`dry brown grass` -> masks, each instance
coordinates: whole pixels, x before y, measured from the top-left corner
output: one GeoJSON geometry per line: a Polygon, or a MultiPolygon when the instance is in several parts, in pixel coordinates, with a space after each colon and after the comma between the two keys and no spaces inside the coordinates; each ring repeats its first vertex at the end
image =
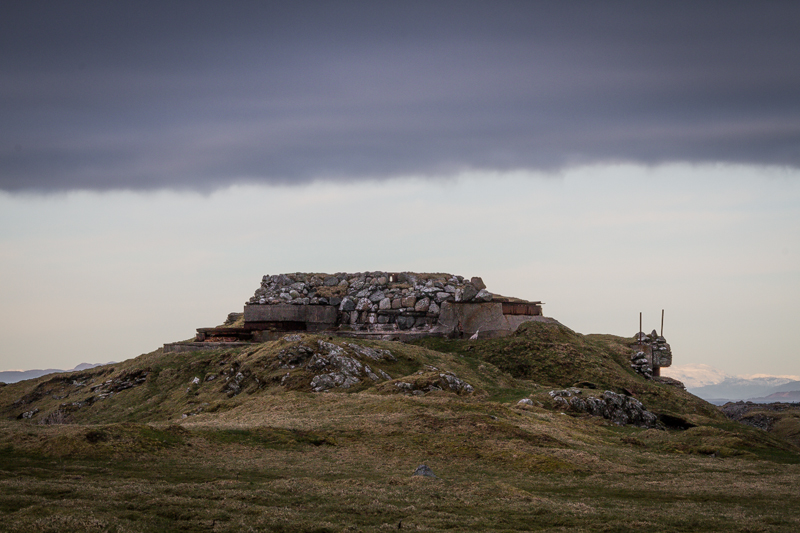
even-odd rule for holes
{"type": "MultiPolygon", "coordinates": [[[[152,354],[85,374],[95,385],[145,367],[150,371],[146,383],[72,412],[73,423],[40,425],[37,419],[0,421],[0,508],[3,531],[373,531],[398,529],[478,531],[800,531],[800,458],[795,447],[762,431],[725,420],[695,398],[682,415],[700,427],[674,431],[613,426],[603,419],[568,414],[538,406],[516,406],[522,396],[545,399],[548,388],[513,377],[467,350],[467,342],[449,354],[411,345],[363,342],[373,347],[390,348],[398,361],[376,364],[396,378],[425,376],[430,366],[454,372],[477,388],[473,396],[434,391],[423,396],[383,393],[380,387],[363,387],[347,392],[313,393],[280,385],[271,375],[270,365],[287,342],[277,341],[243,349],[193,354],[152,354]],[[229,398],[221,376],[233,369],[246,370],[250,378],[241,394],[229,398]],[[440,479],[411,477],[414,468],[423,463],[432,467],[440,479]],[[199,385],[188,385],[194,376],[202,378],[199,385]]],[[[44,418],[66,400],[56,398],[72,387],[68,401],[82,398],[86,390],[52,377],[0,389],[0,406],[8,417],[37,404],[44,418]],[[37,398],[32,404],[13,404],[22,397],[37,398]]],[[[652,395],[654,405],[681,405],[683,396],[625,375],[624,379],[652,395]]],[[[601,377],[613,376],[619,365],[612,360],[600,366],[601,377]]],[[[482,347],[502,354],[506,346],[492,341],[482,347]]],[[[303,342],[316,342],[317,336],[305,336],[303,342]]],[[[588,362],[600,348],[588,350],[588,362]]]]}

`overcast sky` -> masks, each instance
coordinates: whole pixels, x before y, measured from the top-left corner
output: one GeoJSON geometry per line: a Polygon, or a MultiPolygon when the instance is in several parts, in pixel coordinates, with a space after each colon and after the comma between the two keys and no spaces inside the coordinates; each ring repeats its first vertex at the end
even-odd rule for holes
{"type": "Polygon", "coordinates": [[[800,366],[790,333],[800,319],[800,197],[800,3],[794,2],[48,2],[6,2],[0,22],[0,330],[0,370],[119,360],[191,335],[195,327],[214,325],[250,297],[262,275],[287,271],[435,270],[483,276],[492,291],[546,301],[545,310],[579,331],[633,334],[640,310],[654,317],[667,307],[669,341],[678,341],[677,362],[713,364],[731,373],[800,373],[800,366]]]}

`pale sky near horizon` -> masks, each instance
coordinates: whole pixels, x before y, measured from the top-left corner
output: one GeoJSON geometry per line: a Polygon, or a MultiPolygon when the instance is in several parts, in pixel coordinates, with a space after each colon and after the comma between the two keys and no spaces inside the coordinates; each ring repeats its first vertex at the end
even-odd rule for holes
{"type": "Polygon", "coordinates": [[[675,364],[704,363],[730,374],[800,374],[800,361],[793,331],[800,318],[800,172],[786,169],[719,165],[647,167],[622,165],[577,168],[554,175],[521,172],[500,174],[476,173],[440,180],[412,178],[335,184],[322,182],[300,186],[238,186],[208,194],[165,192],[70,193],[47,196],[0,194],[0,289],[4,295],[0,309],[0,369],[70,368],[81,362],[119,361],[192,336],[195,328],[219,325],[229,311],[240,311],[265,274],[302,271],[441,271],[468,276],[479,275],[495,293],[545,301],[544,312],[581,333],[634,334],[642,310],[646,331],[659,328],[661,308],[666,309],[665,334],[673,348],[675,364]]]}
{"type": "Polygon", "coordinates": [[[298,271],[435,270],[483,278],[491,291],[545,302],[544,312],[582,333],[634,334],[642,311],[646,329],[658,328],[661,308],[666,310],[665,334],[675,350],[675,364],[708,364],[730,374],[800,374],[794,331],[800,319],[800,97],[800,2],[778,0],[760,2],[480,0],[335,1],[87,0],[78,3],[30,0],[5,3],[0,23],[0,349],[0,369],[28,369],[125,359],[193,335],[195,328],[220,324],[228,312],[240,310],[264,274],[298,271]]]}

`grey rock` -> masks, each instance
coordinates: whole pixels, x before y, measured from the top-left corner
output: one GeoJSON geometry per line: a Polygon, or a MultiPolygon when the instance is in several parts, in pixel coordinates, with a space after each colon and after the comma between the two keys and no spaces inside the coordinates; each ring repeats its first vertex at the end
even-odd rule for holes
{"type": "Polygon", "coordinates": [[[466,284],[461,290],[460,299],[455,300],[458,301],[467,302],[471,301],[475,298],[479,291],[471,284],[466,284]]]}
{"type": "Polygon", "coordinates": [[[474,299],[477,300],[485,302],[489,302],[493,299],[493,295],[489,292],[484,289],[481,289],[477,294],[474,299]]]}
{"type": "Polygon", "coordinates": [[[474,387],[468,383],[459,378],[451,372],[440,373],[440,383],[449,387],[452,391],[460,393],[461,392],[470,393],[470,394],[474,392],[474,387]]]}
{"type": "Polygon", "coordinates": [[[398,316],[396,322],[399,328],[404,330],[410,329],[414,325],[415,319],[414,317],[404,316],[398,316]]]}
{"type": "Polygon", "coordinates": [[[435,474],[431,468],[424,464],[417,467],[412,475],[415,476],[421,476],[425,477],[438,478],[435,474]]]}
{"type": "Polygon", "coordinates": [[[324,280],[324,285],[327,286],[332,287],[338,285],[340,281],[337,277],[333,276],[329,277],[324,280]]]}
{"type": "Polygon", "coordinates": [[[343,311],[352,311],[356,309],[356,304],[351,298],[347,297],[342,300],[339,309],[343,311]]]}
{"type": "Polygon", "coordinates": [[[382,291],[377,291],[375,292],[369,296],[369,300],[373,303],[378,303],[386,297],[382,291]]]}
{"type": "Polygon", "coordinates": [[[392,308],[392,300],[389,298],[383,298],[383,299],[379,301],[379,309],[382,310],[387,310],[392,308]]]}
{"type": "Polygon", "coordinates": [[[418,312],[427,312],[428,309],[430,305],[430,299],[426,297],[427,298],[423,298],[416,302],[415,307],[414,305],[414,310],[418,312]]]}
{"type": "Polygon", "coordinates": [[[618,394],[611,391],[604,391],[601,398],[591,396],[584,398],[579,397],[574,391],[578,389],[568,389],[564,390],[553,390],[548,393],[560,406],[579,412],[584,412],[596,416],[605,418],[618,425],[633,425],[648,428],[657,427],[657,417],[654,413],[647,411],[641,403],[635,398],[618,394]]]}
{"type": "Polygon", "coordinates": [[[366,298],[370,295],[371,291],[369,288],[364,288],[356,293],[354,296],[356,297],[354,298],[366,298]]]}
{"type": "Polygon", "coordinates": [[[470,284],[474,286],[478,291],[485,289],[486,289],[486,286],[481,277],[472,277],[470,281],[470,284]]]}
{"type": "Polygon", "coordinates": [[[388,350],[363,346],[352,343],[346,343],[346,345],[360,356],[369,358],[378,361],[383,360],[396,361],[396,357],[388,350]]]}
{"type": "Polygon", "coordinates": [[[435,299],[436,303],[440,304],[446,301],[454,299],[454,295],[447,292],[437,292],[435,295],[435,299]]]}
{"type": "Polygon", "coordinates": [[[401,307],[409,308],[413,308],[415,305],[417,300],[416,296],[411,295],[406,297],[402,298],[401,303],[402,303],[401,307]]]}

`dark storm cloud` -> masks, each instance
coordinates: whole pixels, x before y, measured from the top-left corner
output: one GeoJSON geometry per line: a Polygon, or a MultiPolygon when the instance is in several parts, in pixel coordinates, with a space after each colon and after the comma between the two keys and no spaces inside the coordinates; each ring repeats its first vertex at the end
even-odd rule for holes
{"type": "Polygon", "coordinates": [[[24,190],[197,188],[208,190],[235,182],[298,183],[314,179],[354,179],[420,173],[429,175],[469,169],[552,169],[582,163],[629,161],[648,164],[673,161],[745,163],[800,167],[800,2],[439,2],[318,2],[116,2],[25,2],[5,2],[0,22],[0,190],[24,190]]]}

